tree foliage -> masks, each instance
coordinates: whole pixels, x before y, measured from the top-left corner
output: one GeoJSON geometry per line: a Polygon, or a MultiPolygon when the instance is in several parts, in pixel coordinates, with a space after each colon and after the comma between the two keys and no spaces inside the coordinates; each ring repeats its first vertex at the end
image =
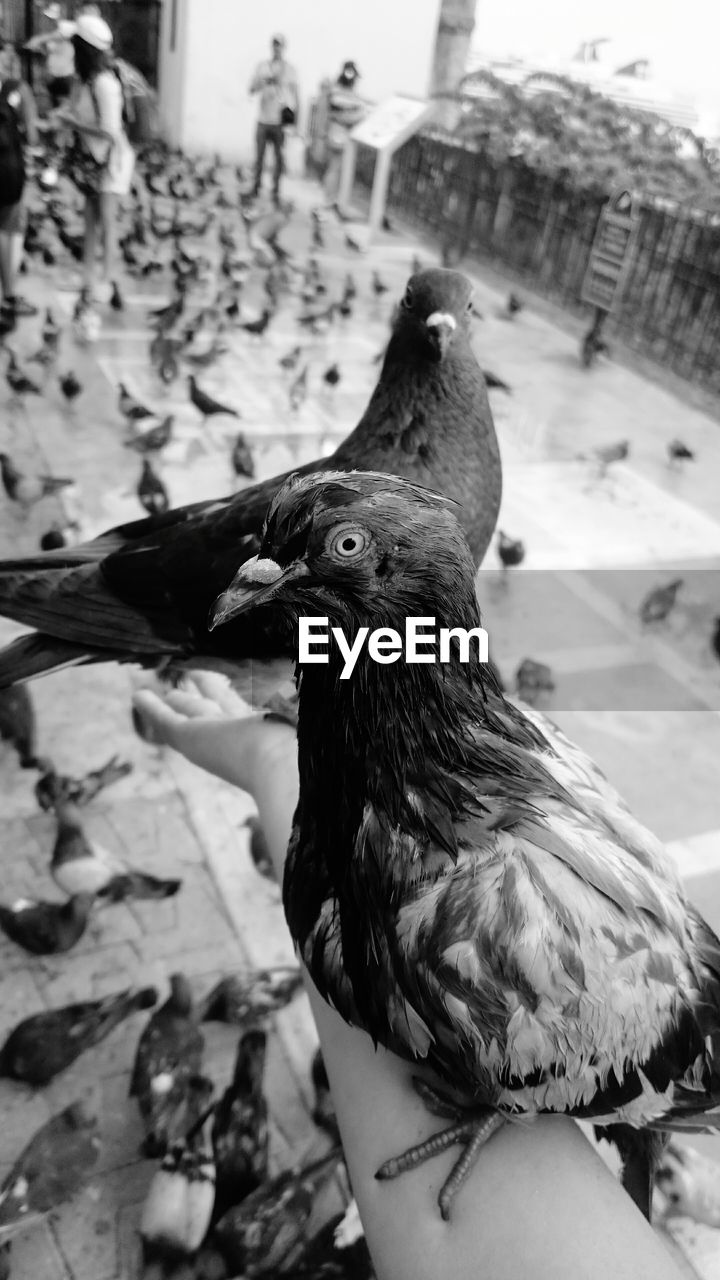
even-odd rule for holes
{"type": "Polygon", "coordinates": [[[720,154],[688,129],[674,125],[655,114],[623,105],[568,77],[539,73],[528,76],[522,85],[510,85],[486,69],[466,77],[460,88],[461,113],[455,135],[482,151],[497,165],[513,158],[521,160],[528,169],[593,195],[604,196],[623,184],[646,198],[675,202],[706,211],[720,212],[720,154]]]}

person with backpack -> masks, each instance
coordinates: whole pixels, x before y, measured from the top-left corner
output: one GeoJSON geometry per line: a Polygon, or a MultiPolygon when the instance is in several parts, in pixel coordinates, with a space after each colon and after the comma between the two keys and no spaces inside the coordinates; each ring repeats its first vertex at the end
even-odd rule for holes
{"type": "Polygon", "coordinates": [[[0,307],[0,338],[15,329],[18,318],[37,315],[37,308],[16,293],[16,280],[22,257],[25,226],[23,199],[26,177],[24,147],[37,145],[37,114],[32,92],[27,84],[19,78],[17,57],[14,47],[0,38],[0,286],[3,292],[0,307]]]}
{"type": "Polygon", "coordinates": [[[124,98],[121,80],[112,62],[113,34],[103,17],[82,11],[74,23],[73,41],[77,81],[68,108],[55,113],[56,122],[75,133],[74,142],[66,158],[67,169],[72,181],[85,196],[85,231],[82,287],[75,318],[92,309],[94,303],[114,298],[114,306],[123,306],[116,279],[118,204],[120,198],[129,194],[135,165],[135,154],[124,125],[124,98]],[[96,282],[98,240],[102,242],[103,279],[101,289],[96,282]]]}

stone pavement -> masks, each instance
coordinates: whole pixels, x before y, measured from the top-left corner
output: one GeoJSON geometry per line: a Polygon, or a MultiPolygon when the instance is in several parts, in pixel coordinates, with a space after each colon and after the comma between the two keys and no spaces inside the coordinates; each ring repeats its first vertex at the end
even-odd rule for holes
{"type": "MultiPolygon", "coordinates": [[[[548,710],[566,731],[593,754],[642,819],[670,842],[695,898],[715,927],[720,929],[720,668],[709,647],[711,621],[720,610],[720,435],[717,422],[619,365],[607,363],[588,373],[579,368],[576,343],[528,306],[514,323],[501,318],[503,296],[477,273],[476,347],[481,363],[512,385],[512,395],[491,392],[504,459],[505,489],[500,527],[527,542],[527,562],[504,583],[491,550],[478,588],[495,655],[507,679],[525,655],[551,663],[558,687],[548,710]],[[686,578],[677,611],[665,627],[650,635],[641,629],[636,610],[645,593],[676,570],[686,578]],[[632,453],[604,483],[592,485],[592,467],[577,456],[627,437],[632,453]],[[697,452],[698,461],[679,472],[668,468],[664,446],[676,435],[697,452]]],[[[87,830],[111,850],[159,875],[183,875],[184,888],[170,903],[121,905],[98,912],[84,941],[66,957],[30,960],[9,943],[0,941],[0,1035],[31,1011],[138,983],[156,982],[165,991],[167,975],[181,967],[202,994],[219,973],[256,963],[286,962],[291,956],[276,886],[258,876],[247,853],[248,798],[135,737],[129,719],[130,672],[113,666],[53,674],[33,685],[42,751],[69,773],[96,766],[115,752],[133,761],[135,771],[87,810],[87,830]]],[[[203,426],[185,394],[184,379],[164,388],[149,366],[147,310],[167,299],[168,274],[152,285],[127,282],[127,311],[107,319],[97,343],[82,349],[64,334],[59,369],[74,368],[85,388],[73,413],[66,410],[54,385],[22,412],[9,409],[0,388],[0,440],[23,468],[77,476],[79,484],[65,499],[88,533],[143,514],[133,491],[141,469],[135,455],[123,447],[124,425],[116,406],[119,379],[160,412],[176,414],[176,437],[158,467],[175,503],[228,492],[234,482],[227,455],[238,424],[226,417],[203,426]]],[[[343,228],[329,220],[321,259],[335,282],[353,270],[360,294],[352,321],[309,339],[295,325],[298,304],[285,301],[263,340],[230,332],[230,354],[198,379],[205,390],[239,409],[260,479],[332,449],[358,419],[378,372],[372,360],[386,340],[390,303],[372,299],[369,272],[377,268],[398,297],[419,244],[398,228],[361,257],[347,252],[343,228]],[[308,401],[293,415],[277,359],[300,341],[310,368],[308,401]],[[337,359],[343,379],[333,393],[322,387],[321,372],[337,359]]],[[[137,1216],[154,1165],[137,1157],[142,1128],[126,1090],[141,1018],[137,1018],[40,1093],[0,1081],[1,1173],[37,1126],[73,1097],[99,1089],[104,1146],[101,1166],[87,1193],[14,1245],[14,1275],[25,1280],[129,1280],[137,1274],[137,1216]]],[[[54,826],[33,801],[34,776],[20,771],[11,753],[0,746],[2,900],[57,895],[47,871],[54,826]]],[[[268,1072],[275,1163],[296,1159],[319,1141],[309,1118],[308,1066],[316,1038],[304,999],[298,999],[277,1021],[268,1072]]],[[[32,551],[61,506],[48,499],[23,519],[4,501],[0,506],[1,553],[32,551]]],[[[717,1233],[680,1224],[678,1235],[704,1277],[720,1277],[717,1233]]],[[[207,1068],[221,1089],[228,1078],[236,1041],[230,1029],[207,1027],[207,1068]]],[[[26,293],[69,320],[74,296],[51,275],[28,277],[26,293]]],[[[291,180],[299,216],[285,239],[303,257],[309,242],[307,211],[317,189],[291,180]]],[[[37,348],[39,324],[26,320],[11,341],[22,357],[37,348]]],[[[243,296],[247,318],[260,312],[261,295],[252,281],[243,296]]],[[[3,622],[0,639],[16,633],[3,622]]],[[[720,1157],[717,1140],[703,1142],[720,1157]]]]}

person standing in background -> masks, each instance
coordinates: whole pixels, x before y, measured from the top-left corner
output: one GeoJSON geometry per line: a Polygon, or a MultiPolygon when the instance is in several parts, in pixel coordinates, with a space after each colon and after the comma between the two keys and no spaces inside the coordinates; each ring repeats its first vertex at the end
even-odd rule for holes
{"type": "Polygon", "coordinates": [[[99,168],[97,187],[85,191],[85,232],[82,287],[79,303],[79,314],[90,309],[95,301],[105,302],[113,298],[116,309],[123,307],[116,280],[118,200],[129,193],[135,164],[135,154],[123,126],[123,93],[120,81],[110,64],[113,45],[112,31],[103,18],[85,10],[75,20],[73,40],[77,82],[68,108],[55,113],[56,123],[76,133],[81,148],[86,150],[99,168]],[[96,257],[99,237],[102,242],[104,278],[100,292],[96,288],[96,257]]]}
{"type": "Polygon", "coordinates": [[[326,137],[327,163],[323,183],[327,205],[331,207],[337,203],[345,146],[350,132],[366,115],[367,108],[358,95],[356,88],[360,73],[355,63],[349,59],[344,64],[334,84],[328,88],[326,102],[326,137]]]}
{"type": "Polygon", "coordinates": [[[0,286],[2,290],[2,302],[0,306],[0,339],[13,330],[19,318],[36,315],[38,309],[16,293],[15,286],[22,257],[25,227],[25,214],[23,200],[26,177],[25,148],[37,145],[37,115],[32,91],[20,77],[18,59],[14,47],[0,39],[0,286]]]}
{"type": "Polygon", "coordinates": [[[260,94],[256,139],[256,157],[253,195],[258,196],[261,189],[265,152],[268,143],[275,151],[275,163],[273,179],[273,201],[279,203],[280,180],[284,170],[284,128],[296,124],[299,106],[297,78],[294,68],[285,60],[285,38],[277,34],[271,41],[271,58],[259,64],[250,85],[250,94],[260,94]]]}

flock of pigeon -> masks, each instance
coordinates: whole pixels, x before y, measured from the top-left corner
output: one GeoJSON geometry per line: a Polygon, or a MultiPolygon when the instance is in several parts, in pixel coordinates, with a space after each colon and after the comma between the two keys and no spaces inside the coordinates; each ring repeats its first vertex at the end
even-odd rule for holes
{"type": "MultiPolygon", "coordinates": [[[[236,668],[246,659],[287,654],[287,636],[258,626],[207,631],[208,609],[239,567],[238,545],[254,556],[264,513],[283,476],[247,487],[226,498],[175,509],[153,462],[173,439],[174,416],[158,413],[122,383],[117,388],[117,409],[127,425],[127,447],[142,456],[136,496],[148,515],[83,544],[73,523],[52,525],[42,536],[39,555],[0,562],[0,613],[35,630],[0,654],[0,736],[13,742],[24,767],[38,770],[37,803],[57,815],[57,833],[49,870],[67,900],[0,906],[0,926],[12,941],[37,956],[65,953],[81,938],[92,915],[128,898],[168,898],[181,890],[180,880],[162,880],[120,862],[87,838],[80,810],[130,768],[116,758],[80,779],[62,777],[39,751],[27,678],[83,662],[124,661],[157,667],[230,656],[236,668]]],[[[29,1017],[10,1032],[0,1058],[2,1074],[40,1088],[134,1013],[152,1009],[137,1048],[131,1087],[146,1128],[144,1154],[160,1161],[141,1217],[146,1277],[205,1280],[237,1275],[364,1276],[372,1272],[362,1234],[337,1219],[310,1239],[307,1230],[317,1190],[335,1175],[343,1160],[321,1059],[312,1062],[316,1122],[331,1136],[332,1148],[311,1166],[268,1178],[268,1106],[263,1090],[267,1018],[300,988],[296,970],[225,977],[201,1002],[194,1002],[184,975],[173,974],[166,1002],[150,987],[29,1017]],[[218,1101],[203,1069],[203,1022],[220,1020],[241,1029],[234,1078],[218,1101]]],[[[308,259],[300,264],[281,239],[294,211],[288,203],[266,211],[248,195],[244,173],[214,160],[194,161],[156,147],[146,154],[121,247],[127,274],[143,279],[168,270],[173,284],[168,302],[153,313],[149,361],[165,386],[186,377],[188,400],[202,419],[241,414],[203,388],[203,372],[224,358],[231,329],[261,341],[282,305],[297,303],[300,339],[279,361],[291,412],[298,412],[309,393],[310,367],[305,340],[351,320],[362,290],[378,306],[390,288],[375,269],[361,286],[351,268],[334,273],[324,260],[328,215],[312,212],[308,259]],[[244,292],[260,283],[264,301],[259,314],[246,319],[244,292]],[[217,261],[188,243],[216,237],[217,261]]],[[[301,471],[362,469],[389,472],[440,490],[461,503],[464,529],[477,565],[495,534],[500,498],[500,462],[486,388],[510,395],[510,386],[470,358],[469,327],[479,317],[465,276],[413,262],[409,287],[393,315],[388,345],[378,356],[379,380],[359,425],[332,455],[306,464],[301,471]],[[460,409],[470,395],[480,414],[471,431],[460,409]]],[[[76,1194],[91,1176],[98,1157],[97,1121],[75,1103],[36,1133],[0,1191],[0,1274],[10,1274],[12,1236],[76,1194]]],[[[71,410],[85,390],[73,369],[60,369],[64,333],[51,310],[46,311],[39,350],[23,365],[8,342],[6,377],[16,407],[45,392],[52,377],[71,410]]],[[[27,256],[51,268],[67,254],[79,261],[83,247],[77,212],[50,189],[30,212],[27,256]]],[[[23,512],[74,483],[71,479],[22,472],[9,452],[1,452],[0,473],[7,498],[23,512]]],[[[516,690],[530,703],[543,702],[555,687],[549,667],[527,657],[516,672],[516,690]]],[[[662,624],[674,606],[683,581],[676,578],[653,591],[639,606],[643,624],[662,624]]],[[[231,468],[244,481],[256,478],[252,448],[239,430],[231,444],[231,468]]],[[[504,576],[525,560],[524,542],[497,531],[496,550],[504,576]]],[[[597,483],[630,452],[623,440],[588,456],[597,483]]],[[[669,464],[680,467],[694,458],[681,440],[668,444],[669,464]]],[[[331,393],[343,376],[335,361],[322,369],[319,380],[331,393]]],[[[262,831],[253,828],[252,853],[258,869],[267,870],[262,831]]],[[[342,251],[351,257],[362,248],[340,217],[342,251]]],[[[516,322],[524,304],[511,292],[505,316],[516,322]]],[[[80,341],[92,336],[80,311],[72,323],[80,341]]],[[[122,311],[123,297],[116,285],[109,305],[122,311]]],[[[713,644],[720,658],[720,620],[713,644]]]]}

